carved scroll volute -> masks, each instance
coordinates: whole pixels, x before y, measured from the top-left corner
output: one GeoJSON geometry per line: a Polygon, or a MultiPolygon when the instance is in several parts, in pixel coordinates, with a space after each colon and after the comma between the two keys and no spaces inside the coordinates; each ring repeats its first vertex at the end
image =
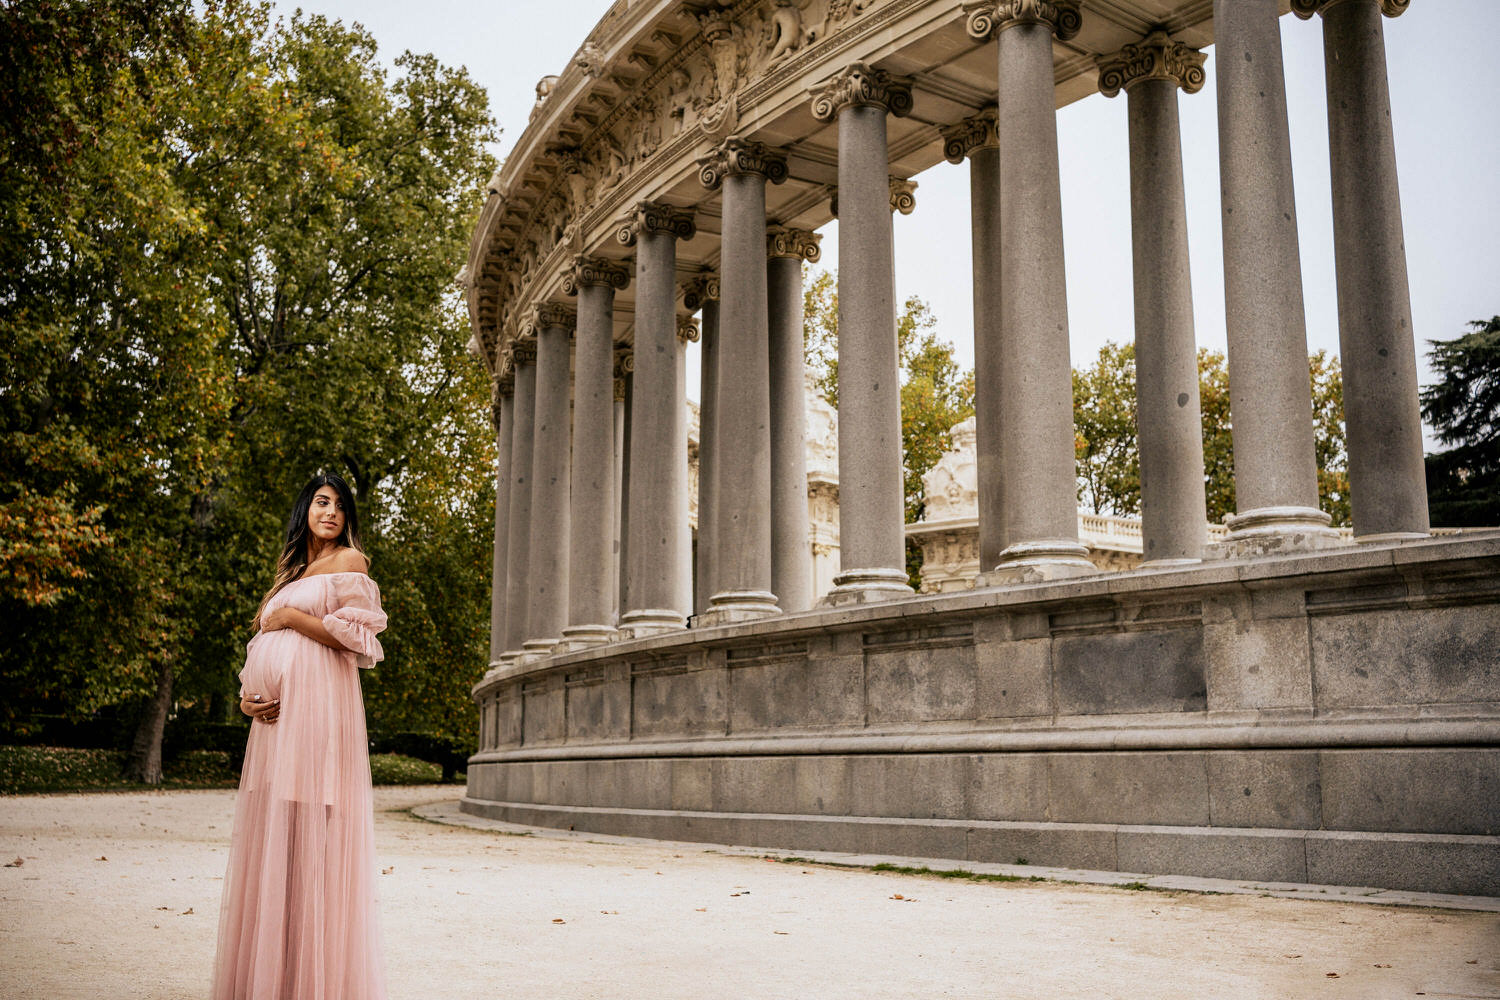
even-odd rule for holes
{"type": "Polygon", "coordinates": [[[850,106],[873,106],[882,108],[892,115],[902,117],[910,113],[913,106],[911,78],[894,75],[886,71],[873,68],[864,63],[854,63],[812,93],[812,110],[814,117],[823,122],[833,121],[841,109],[850,106]]]}
{"type": "Polygon", "coordinates": [[[710,273],[703,273],[689,280],[683,287],[683,294],[684,306],[691,311],[698,311],[706,301],[718,301],[720,296],[720,280],[717,274],[710,273]]]}
{"type": "Polygon", "coordinates": [[[626,346],[617,346],[614,355],[614,368],[613,372],[614,384],[614,399],[618,402],[624,402],[626,380],[634,370],[633,350],[626,346]]]}
{"type": "Polygon", "coordinates": [[[535,306],[535,324],[538,329],[555,328],[561,328],[571,330],[576,328],[577,316],[574,310],[559,303],[547,302],[535,306]]]}
{"type": "Polygon", "coordinates": [[[791,258],[800,259],[810,262],[817,262],[821,255],[820,243],[822,236],[811,231],[776,225],[767,227],[767,253],[769,258],[791,258]]]}
{"type": "Polygon", "coordinates": [[[1116,54],[1098,59],[1100,91],[1111,98],[1142,80],[1165,80],[1175,83],[1188,93],[1195,93],[1207,82],[1204,67],[1206,56],[1172,39],[1165,31],[1155,30],[1139,42],[1125,45],[1116,54]]]}
{"type": "Polygon", "coordinates": [[[915,208],[915,190],[918,185],[916,181],[890,176],[889,181],[891,211],[910,216],[915,208]]]}
{"type": "Polygon", "coordinates": [[[697,319],[689,315],[678,315],[677,320],[676,330],[679,341],[697,343],[700,338],[700,333],[697,319]]]}
{"type": "Polygon", "coordinates": [[[513,365],[535,365],[537,348],[535,337],[535,329],[528,324],[515,341],[512,342],[511,353],[513,365]]]}
{"type": "Polygon", "coordinates": [[[1038,24],[1048,26],[1059,40],[1072,39],[1080,30],[1082,19],[1080,8],[1081,0],[975,0],[963,5],[968,33],[976,39],[985,40],[997,31],[1019,24],[1038,24]]]}
{"type": "Polygon", "coordinates": [[[992,106],[956,124],[942,129],[941,133],[944,143],[944,157],[951,163],[958,164],[978,149],[998,147],[997,110],[992,106]]]}
{"type": "MultiPolygon", "coordinates": [[[[1298,17],[1305,20],[1324,11],[1340,0],[1291,0],[1291,10],[1298,17]]],[[[1410,0],[1380,0],[1380,9],[1385,16],[1394,18],[1405,12],[1410,5],[1410,0]]]]}
{"type": "Polygon", "coordinates": [[[784,153],[758,141],[744,139],[738,136],[730,136],[710,153],[698,159],[700,181],[711,191],[721,186],[724,177],[737,174],[759,174],[775,185],[784,182],[788,175],[787,159],[784,153]]]}
{"type": "Polygon", "coordinates": [[[610,287],[618,291],[627,287],[629,280],[628,270],[624,265],[605,258],[580,255],[575,257],[572,269],[563,276],[563,291],[570,296],[576,296],[581,287],[593,285],[610,287]]]}
{"type": "Polygon", "coordinates": [[[503,371],[492,382],[491,404],[492,408],[492,420],[494,427],[498,433],[501,429],[501,420],[502,400],[514,395],[514,371],[503,371]]]}
{"type": "Polygon", "coordinates": [[[634,246],[642,234],[668,235],[680,239],[690,239],[697,233],[692,213],[663,203],[641,202],[633,212],[619,223],[616,235],[619,242],[625,246],[634,246]]]}

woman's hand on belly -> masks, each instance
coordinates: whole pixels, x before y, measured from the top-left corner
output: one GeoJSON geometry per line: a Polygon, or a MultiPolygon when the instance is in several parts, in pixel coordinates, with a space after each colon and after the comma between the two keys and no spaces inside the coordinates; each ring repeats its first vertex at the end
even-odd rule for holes
{"type": "Polygon", "coordinates": [[[240,703],[241,711],[254,721],[258,721],[268,724],[275,724],[279,717],[279,700],[265,701],[261,695],[247,693],[240,703]]]}

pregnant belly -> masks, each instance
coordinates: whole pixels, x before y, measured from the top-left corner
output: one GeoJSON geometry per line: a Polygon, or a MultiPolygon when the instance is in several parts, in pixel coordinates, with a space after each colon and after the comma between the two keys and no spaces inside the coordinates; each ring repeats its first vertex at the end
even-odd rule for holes
{"type": "Polygon", "coordinates": [[[246,696],[259,694],[266,701],[280,699],[283,679],[286,671],[296,655],[301,644],[310,641],[290,628],[272,632],[259,634],[248,644],[245,665],[239,676],[246,696]]]}

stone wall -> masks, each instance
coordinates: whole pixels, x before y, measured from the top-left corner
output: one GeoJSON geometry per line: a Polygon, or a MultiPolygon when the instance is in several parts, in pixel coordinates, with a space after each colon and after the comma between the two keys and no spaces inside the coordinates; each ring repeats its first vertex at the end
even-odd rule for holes
{"type": "Polygon", "coordinates": [[[1490,894],[1500,890],[1500,537],[1403,544],[927,597],[636,640],[494,675],[475,689],[482,711],[482,749],[470,762],[466,811],[524,822],[677,839],[1121,870],[1490,894]]]}

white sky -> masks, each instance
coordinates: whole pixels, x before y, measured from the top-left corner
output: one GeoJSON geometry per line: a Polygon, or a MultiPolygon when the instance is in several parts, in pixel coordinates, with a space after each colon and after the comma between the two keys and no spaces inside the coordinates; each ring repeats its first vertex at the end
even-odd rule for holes
{"type": "MultiPolygon", "coordinates": [[[[1494,42],[1500,35],[1500,3],[1495,0],[1418,0],[1404,16],[1384,21],[1414,321],[1422,383],[1429,382],[1425,340],[1459,336],[1468,321],[1500,314],[1500,114],[1491,86],[1494,42]]],[[[433,53],[447,65],[464,65],[490,93],[492,111],[504,130],[498,153],[506,153],[524,129],[539,77],[560,72],[611,0],[308,0],[302,8],[366,26],[388,62],[405,49],[433,53]]],[[[1112,100],[1096,94],[1058,112],[1069,315],[1073,364],[1087,364],[1106,340],[1129,341],[1133,328],[1126,108],[1124,95],[1112,100]]],[[[1321,25],[1287,16],[1281,19],[1309,347],[1339,353],[1321,25]]],[[[955,344],[966,366],[973,362],[967,165],[941,164],[918,176],[917,208],[913,216],[895,216],[898,295],[920,295],[932,305],[942,336],[955,344]]],[[[1197,342],[1223,350],[1225,343],[1213,53],[1209,50],[1208,83],[1199,94],[1180,96],[1197,342]]],[[[837,265],[836,222],[825,229],[823,264],[837,265]]],[[[690,357],[690,395],[697,396],[696,348],[690,357]]],[[[280,2],[283,12],[300,5],[280,2]]]]}

